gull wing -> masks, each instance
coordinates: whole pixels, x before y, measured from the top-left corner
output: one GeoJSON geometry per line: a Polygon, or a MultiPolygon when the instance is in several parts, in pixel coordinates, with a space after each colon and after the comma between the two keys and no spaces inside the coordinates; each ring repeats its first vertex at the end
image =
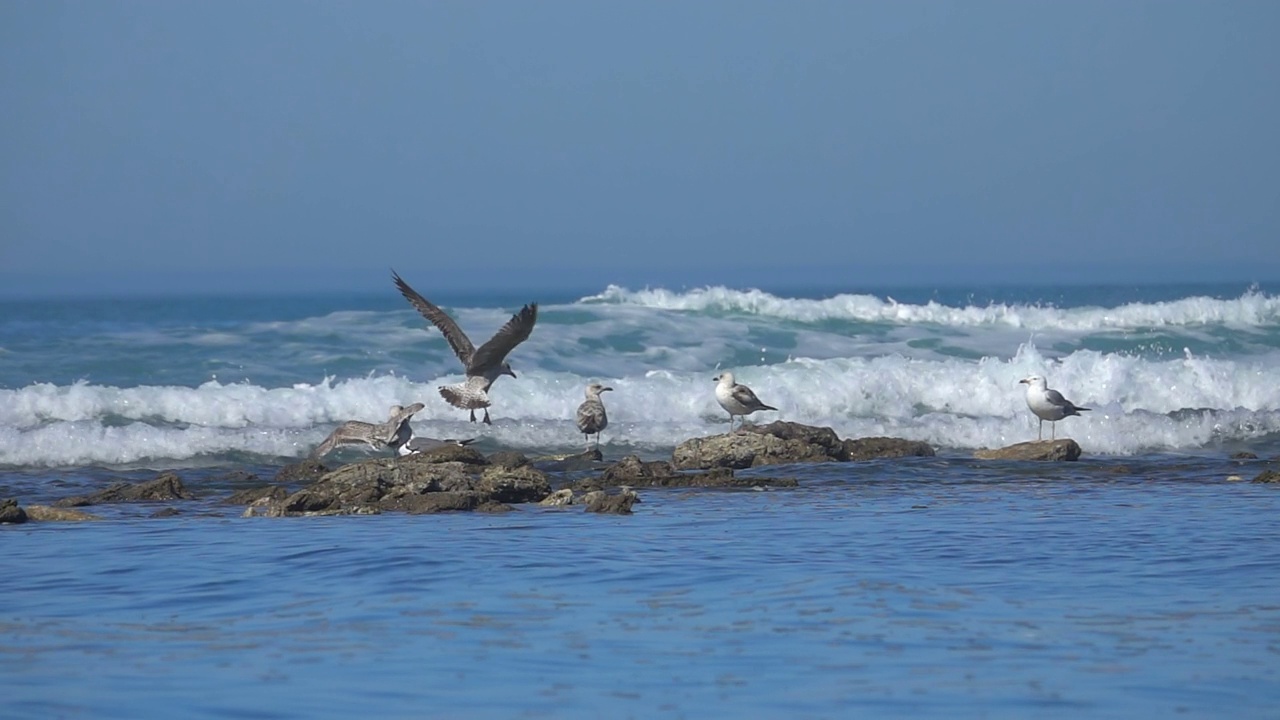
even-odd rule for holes
{"type": "Polygon", "coordinates": [[[485,368],[491,368],[501,364],[509,352],[529,337],[537,319],[537,303],[527,304],[506,323],[495,335],[472,354],[470,362],[466,363],[468,373],[479,373],[485,368]]]}
{"type": "Polygon", "coordinates": [[[603,403],[598,400],[587,400],[580,405],[576,413],[576,425],[583,434],[595,434],[605,427],[607,421],[603,403]]]}
{"type": "Polygon", "coordinates": [[[1076,406],[1057,391],[1050,389],[1046,389],[1045,393],[1045,397],[1051,404],[1063,408],[1068,414],[1075,413],[1079,411],[1089,411],[1090,408],[1076,406]]]}
{"type": "Polygon", "coordinates": [[[453,319],[438,307],[420,295],[393,271],[393,280],[400,293],[427,319],[440,330],[451,348],[464,366],[468,365],[475,352],[473,344],[453,319]]]}
{"type": "Polygon", "coordinates": [[[739,384],[735,384],[732,389],[732,398],[744,406],[757,409],[762,409],[773,410],[776,409],[763,404],[749,387],[739,384]]]}

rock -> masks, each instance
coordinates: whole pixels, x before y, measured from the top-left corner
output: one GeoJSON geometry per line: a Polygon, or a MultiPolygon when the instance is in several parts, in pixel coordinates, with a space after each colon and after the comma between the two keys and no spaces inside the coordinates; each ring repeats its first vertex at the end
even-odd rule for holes
{"type": "Polygon", "coordinates": [[[477,450],[468,446],[461,446],[453,444],[447,444],[411,455],[409,458],[421,463],[439,463],[458,462],[470,465],[487,466],[490,462],[477,450]]]}
{"type": "Polygon", "coordinates": [[[530,459],[523,454],[515,451],[500,451],[488,456],[488,463],[491,465],[511,469],[523,467],[530,464],[530,459]]]}
{"type": "Polygon", "coordinates": [[[1258,456],[1251,452],[1243,451],[1241,452],[1236,452],[1230,456],[1231,459],[1240,460],[1249,460],[1258,459],[1258,456]]]}
{"type": "Polygon", "coordinates": [[[780,438],[772,435],[741,431],[685,441],[673,450],[673,464],[678,469],[707,469],[718,468],[741,469],[762,465],[803,462],[822,462],[835,460],[820,446],[808,444],[800,440],[780,438]]]}
{"type": "Polygon", "coordinates": [[[673,464],[679,469],[744,468],[787,463],[847,461],[934,455],[933,448],[926,443],[892,438],[868,438],[841,440],[831,428],[809,426],[798,423],[779,421],[761,426],[746,426],[737,432],[688,440],[673,451],[673,464]]]}
{"type": "Polygon", "coordinates": [[[243,470],[234,470],[210,479],[210,481],[223,485],[246,487],[255,487],[263,484],[263,481],[255,474],[251,472],[243,470]]]}
{"type": "Polygon", "coordinates": [[[171,507],[166,507],[152,513],[147,517],[152,518],[163,518],[181,515],[181,511],[179,509],[171,507]]]}
{"type": "Polygon", "coordinates": [[[975,451],[974,458],[986,460],[994,460],[1075,461],[1081,456],[1081,449],[1075,441],[1070,439],[1025,442],[997,449],[982,449],[975,451]]]}
{"type": "Polygon", "coordinates": [[[251,488],[239,491],[221,501],[222,504],[233,505],[252,505],[265,498],[269,501],[277,501],[282,500],[289,495],[288,489],[278,485],[271,485],[261,487],[251,488]]]}
{"type": "Polygon", "coordinates": [[[641,461],[637,455],[630,455],[606,468],[601,478],[602,483],[610,486],[623,484],[633,480],[672,477],[680,473],[669,461],[653,461],[647,462],[641,461]]]}
{"type": "Polygon", "coordinates": [[[55,501],[54,505],[58,507],[76,507],[99,504],[122,502],[146,502],[169,501],[181,499],[193,499],[194,496],[185,489],[180,478],[172,472],[161,473],[155,480],[139,483],[117,483],[101,491],[85,496],[75,496],[55,501]]]}
{"type": "Polygon", "coordinates": [[[841,446],[842,459],[848,461],[859,461],[908,457],[935,457],[935,450],[926,442],[887,437],[871,437],[844,440],[841,446]]]}
{"type": "Polygon", "coordinates": [[[1261,473],[1252,480],[1253,483],[1280,483],[1280,471],[1268,470],[1261,473]]]}
{"type": "Polygon", "coordinates": [[[632,514],[631,508],[638,498],[634,492],[626,492],[614,495],[610,495],[598,490],[588,493],[584,499],[585,511],[591,513],[614,514],[632,514]]]}
{"type": "MultiPolygon", "coordinates": [[[[740,478],[735,476],[733,470],[726,468],[721,468],[699,473],[684,473],[676,472],[670,475],[634,476],[624,478],[626,486],[684,488],[696,487],[711,488],[733,488],[744,489],[762,487],[797,487],[799,483],[793,478],[756,477],[740,478]]],[[[623,484],[606,481],[605,475],[598,478],[588,478],[574,483],[573,488],[581,492],[589,492],[623,484]]]]}
{"type": "Polygon", "coordinates": [[[594,470],[603,459],[602,455],[599,450],[594,448],[583,452],[574,454],[540,457],[535,461],[538,467],[542,469],[557,472],[569,472],[585,470],[594,470]]]}
{"type": "Polygon", "coordinates": [[[5,499],[0,501],[0,524],[19,524],[27,522],[29,518],[27,514],[22,507],[20,507],[15,499],[5,499]]]}
{"type": "Polygon", "coordinates": [[[99,516],[70,508],[63,508],[41,505],[33,505],[25,508],[29,521],[54,521],[73,522],[102,520],[99,516]]]}
{"type": "Polygon", "coordinates": [[[547,507],[557,507],[570,505],[574,504],[574,493],[572,489],[568,488],[563,488],[552,493],[540,501],[538,504],[547,507]]]}
{"type": "Polygon", "coordinates": [[[275,484],[306,483],[311,483],[330,472],[329,468],[317,460],[308,458],[297,463],[286,465],[278,471],[274,479],[275,484]]]}
{"type": "Polygon", "coordinates": [[[496,512],[508,510],[504,504],[538,502],[550,494],[550,486],[545,473],[528,466],[513,468],[475,464],[474,457],[455,452],[469,449],[455,447],[444,455],[431,451],[402,458],[376,458],[345,465],[327,474],[309,486],[272,503],[264,514],[272,516],[307,514],[344,514],[392,510],[417,514],[469,510],[496,512]],[[471,460],[444,460],[449,456],[471,460]]]}

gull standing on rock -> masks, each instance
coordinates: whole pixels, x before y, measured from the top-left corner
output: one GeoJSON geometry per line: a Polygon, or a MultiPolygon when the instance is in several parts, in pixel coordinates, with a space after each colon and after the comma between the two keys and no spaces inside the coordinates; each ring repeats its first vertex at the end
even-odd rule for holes
{"type": "Polygon", "coordinates": [[[1042,440],[1043,422],[1048,419],[1051,423],[1051,439],[1056,439],[1056,422],[1069,416],[1076,415],[1083,411],[1090,411],[1090,408],[1076,406],[1057,391],[1048,388],[1045,378],[1038,376],[1030,376],[1018,382],[1027,385],[1026,396],[1026,402],[1029,408],[1039,419],[1038,440],[1042,440]]]}
{"type": "Polygon", "coordinates": [[[586,386],[586,399],[578,408],[576,414],[576,421],[578,429],[583,433],[584,437],[594,434],[596,438],[595,446],[598,450],[600,432],[607,427],[608,421],[605,407],[600,397],[600,393],[614,389],[596,382],[586,386]]]}
{"type": "Polygon", "coordinates": [[[477,349],[452,318],[414,290],[393,271],[393,280],[400,292],[422,315],[439,329],[464,367],[466,378],[464,382],[453,385],[439,387],[440,394],[454,407],[470,410],[470,421],[475,423],[474,409],[484,408],[483,423],[491,424],[488,408],[490,404],[488,392],[493,382],[501,375],[517,376],[504,358],[519,344],[529,337],[537,318],[537,303],[527,304],[517,313],[489,340],[477,349]]]}
{"type": "Polygon", "coordinates": [[[398,449],[413,436],[408,421],[412,415],[424,408],[423,403],[415,403],[407,407],[396,405],[391,406],[389,419],[385,423],[378,424],[355,421],[345,422],[333,431],[311,454],[311,458],[319,458],[342,445],[363,444],[377,450],[387,447],[398,449]]]}
{"type": "Polygon", "coordinates": [[[762,410],[777,410],[761,402],[750,388],[744,385],[735,383],[734,376],[731,372],[723,372],[714,379],[718,383],[715,389],[715,395],[718,402],[730,415],[730,428],[732,432],[734,416],[742,416],[744,425],[746,415],[762,410]]]}

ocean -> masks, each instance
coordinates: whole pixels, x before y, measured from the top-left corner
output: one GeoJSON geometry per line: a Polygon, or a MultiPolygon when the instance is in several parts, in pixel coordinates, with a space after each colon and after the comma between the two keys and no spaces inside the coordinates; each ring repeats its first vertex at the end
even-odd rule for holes
{"type": "MultiPolygon", "coordinates": [[[[1262,284],[933,288],[592,288],[557,293],[434,293],[402,268],[406,280],[450,312],[479,345],[525,302],[541,303],[535,332],[508,357],[516,374],[493,385],[492,427],[470,423],[435,390],[462,377],[445,340],[394,292],[352,295],[0,300],[0,496],[31,505],[172,469],[198,497],[173,517],[150,518],[155,506],[94,506],[104,522],[0,525],[0,686],[15,717],[406,717],[841,717],[858,716],[1059,717],[1280,717],[1280,487],[1248,483],[1280,457],[1280,293],[1262,284]],[[762,491],[646,490],[628,518],[529,507],[503,514],[254,519],[218,502],[253,473],[265,478],[303,457],[343,420],[384,421],[391,404],[425,403],[411,424],[419,435],[476,438],[480,451],[518,450],[532,457],[580,451],[585,445],[572,420],[587,382],[607,382],[610,424],[600,439],[605,458],[666,458],[681,440],[728,431],[729,418],[713,399],[714,376],[727,369],[777,410],[751,417],[832,427],[841,437],[890,436],[929,442],[938,457],[749,470],[799,479],[800,488],[762,491]],[[974,461],[973,450],[1036,439],[1020,379],[1036,373],[1089,413],[1057,423],[1085,452],[1075,464],[974,461]]],[[[368,453],[344,448],[330,460],[357,460],[368,453]]]]}

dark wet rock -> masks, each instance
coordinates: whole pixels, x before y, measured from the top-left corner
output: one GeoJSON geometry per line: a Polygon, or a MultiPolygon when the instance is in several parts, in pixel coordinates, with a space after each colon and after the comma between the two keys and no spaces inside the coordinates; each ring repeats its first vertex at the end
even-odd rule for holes
{"type": "Polygon", "coordinates": [[[891,438],[868,438],[841,440],[831,428],[810,426],[792,422],[779,421],[757,427],[749,424],[736,432],[687,440],[673,451],[673,463],[677,469],[748,468],[766,465],[817,462],[839,462],[913,456],[931,456],[935,453],[927,443],[891,438]]]}
{"type": "Polygon", "coordinates": [[[193,499],[193,495],[186,490],[180,478],[171,471],[161,474],[153,480],[140,483],[117,483],[101,491],[84,496],[75,496],[55,501],[54,505],[58,507],[77,507],[100,504],[126,502],[151,502],[193,499]]]}
{"type": "Polygon", "coordinates": [[[607,494],[603,491],[596,490],[586,494],[584,499],[585,511],[590,513],[613,514],[632,514],[632,505],[637,501],[637,495],[633,492],[624,492],[612,495],[607,494]]]}
{"type": "Polygon", "coordinates": [[[24,509],[20,507],[15,499],[5,499],[0,501],[0,524],[20,524],[28,521],[28,516],[24,509]]]}
{"type": "Polygon", "coordinates": [[[534,462],[535,466],[546,471],[557,472],[571,472],[597,469],[603,460],[603,454],[597,449],[593,448],[580,453],[537,458],[534,462]]]}
{"type": "Polygon", "coordinates": [[[210,478],[210,482],[215,482],[220,485],[226,485],[234,487],[256,487],[262,485],[263,481],[254,473],[243,470],[235,470],[210,478]]]}
{"type": "Polygon", "coordinates": [[[308,458],[297,463],[286,465],[278,471],[274,479],[275,484],[287,484],[312,483],[332,470],[318,460],[308,458]]]}
{"type": "Polygon", "coordinates": [[[275,516],[305,514],[341,514],[388,511],[399,511],[417,514],[454,511],[502,511],[501,504],[538,502],[550,493],[550,486],[545,473],[528,466],[513,468],[475,464],[460,460],[446,460],[433,451],[400,458],[375,458],[343,466],[327,474],[313,484],[277,501],[273,501],[263,514],[275,516]]]}
{"type": "Polygon", "coordinates": [[[538,504],[545,507],[560,507],[574,504],[576,499],[574,492],[571,488],[563,488],[553,492],[545,498],[541,500],[538,504]]]}
{"type": "Polygon", "coordinates": [[[629,455],[605,469],[601,479],[605,485],[618,485],[625,484],[638,479],[647,479],[674,476],[680,474],[671,462],[663,461],[641,461],[637,455],[629,455]]]}
{"type": "Polygon", "coordinates": [[[222,504],[233,505],[251,505],[265,498],[274,501],[284,500],[289,494],[288,490],[282,486],[276,485],[270,485],[245,489],[237,492],[222,500],[222,504]]]}
{"type": "Polygon", "coordinates": [[[928,443],[888,437],[871,437],[844,440],[842,444],[843,461],[860,461],[909,457],[934,457],[936,453],[928,443]]]}
{"type": "Polygon", "coordinates": [[[1066,461],[1075,461],[1081,456],[1081,448],[1073,439],[1025,442],[997,449],[982,449],[975,451],[974,458],[986,460],[1066,461]]]}
{"type": "Polygon", "coordinates": [[[71,522],[91,521],[102,520],[99,516],[71,508],[63,508],[41,505],[32,505],[25,508],[28,520],[32,521],[71,522]]]}
{"type": "Polygon", "coordinates": [[[479,466],[488,465],[489,461],[477,450],[468,446],[462,446],[451,444],[447,444],[408,456],[421,463],[448,463],[455,462],[479,466]]]}
{"type": "Polygon", "coordinates": [[[1231,455],[1230,458],[1236,460],[1251,460],[1258,459],[1257,455],[1251,452],[1241,451],[1242,452],[1237,452],[1231,455]]]}
{"type": "Polygon", "coordinates": [[[1280,483],[1280,471],[1268,470],[1261,473],[1252,480],[1253,483],[1265,483],[1269,484],[1276,483],[1280,483]]]}
{"type": "Polygon", "coordinates": [[[731,469],[719,468],[710,471],[695,473],[683,473],[677,472],[670,475],[635,476],[627,478],[620,482],[608,482],[603,475],[598,478],[587,478],[576,482],[570,487],[579,492],[588,492],[623,485],[630,487],[701,488],[746,489],[761,487],[796,487],[800,484],[793,478],[761,477],[737,477],[731,469]]]}
{"type": "Polygon", "coordinates": [[[164,518],[177,516],[182,514],[180,509],[171,507],[166,507],[152,513],[147,517],[152,518],[164,518]]]}
{"type": "Polygon", "coordinates": [[[500,451],[489,455],[488,460],[489,464],[494,466],[506,468],[517,468],[524,467],[530,464],[530,459],[523,454],[515,451],[500,451]]]}

